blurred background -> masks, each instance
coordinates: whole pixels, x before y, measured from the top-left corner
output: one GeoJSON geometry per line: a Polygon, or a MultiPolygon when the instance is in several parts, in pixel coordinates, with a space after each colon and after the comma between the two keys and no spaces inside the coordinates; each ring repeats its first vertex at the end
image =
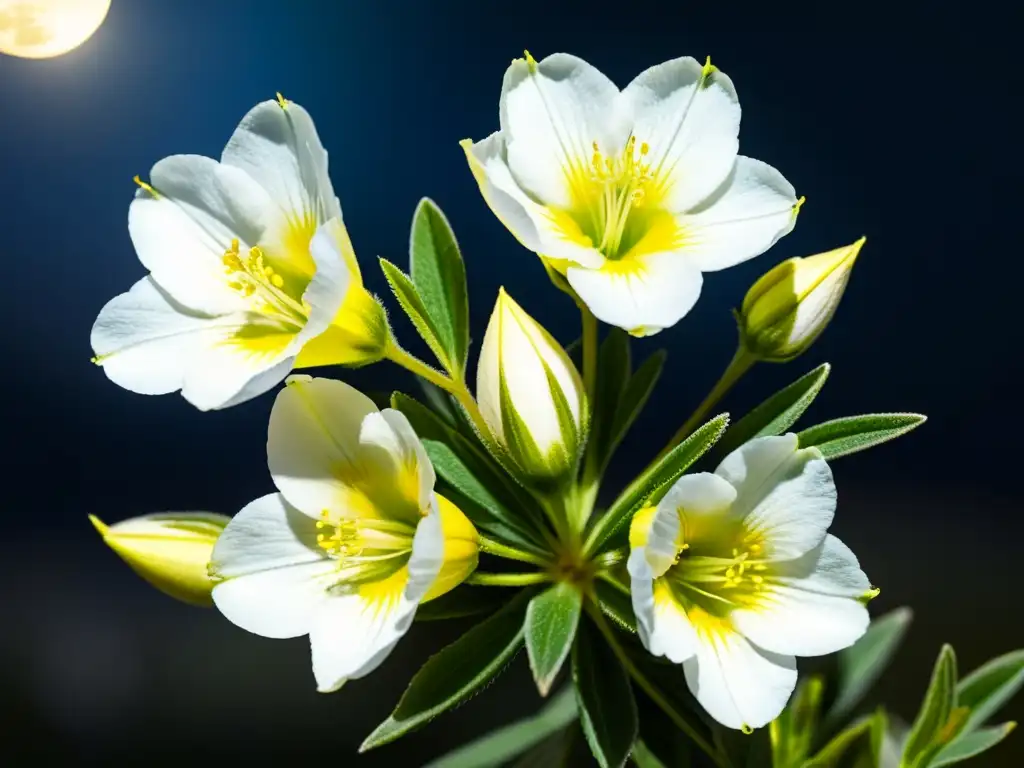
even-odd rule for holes
{"type": "MultiPolygon", "coordinates": [[[[101,543],[85,516],[93,512],[109,522],[153,511],[202,509],[230,513],[272,488],[264,458],[270,395],[224,412],[201,414],[176,395],[148,398],[119,389],[90,363],[89,329],[102,304],[143,275],[125,228],[133,176],[174,152],[217,156],[243,113],[278,90],[310,109],[331,156],[332,177],[370,289],[387,294],[376,256],[405,264],[409,219],[420,196],[430,195],[447,211],[467,260],[477,346],[500,284],[565,344],[578,336],[578,313],[484,206],[457,142],[497,128],[497,101],[504,68],[527,47],[537,58],[562,49],[586,58],[623,86],[644,68],[672,57],[709,55],[737,84],[744,113],[740,151],[778,167],[807,199],[796,230],[758,260],[709,276],[697,308],[679,326],[635,345],[636,360],[663,346],[670,354],[661,385],[613,464],[606,490],[620,489],[652,456],[703,396],[732,354],[735,330],[728,310],[772,263],[869,237],[837,317],[813,349],[793,364],[756,367],[721,406],[737,415],[826,359],[835,369],[804,423],[871,411],[919,411],[931,420],[909,437],[834,464],[841,502],[833,530],[852,547],[881,593],[872,610],[911,605],[917,614],[908,641],[877,693],[905,718],[914,715],[941,642],[954,643],[964,671],[1024,643],[1020,582],[1022,540],[1019,363],[1021,168],[1015,101],[1022,85],[1010,20],[987,2],[823,3],[574,2],[510,3],[394,0],[114,0],[106,22],[88,42],[65,56],[37,62],[0,55],[0,220],[4,514],[0,537],[0,764],[158,764],[207,759],[247,761],[328,758],[345,765],[415,765],[540,705],[522,658],[475,701],[396,744],[357,759],[357,745],[390,710],[419,663],[466,628],[459,624],[419,624],[378,672],[329,697],[315,693],[305,640],[277,641],[251,636],[211,611],[188,608],[150,589],[101,543]]],[[[408,374],[385,365],[335,374],[364,389],[415,388],[408,374]]],[[[994,766],[1024,765],[1024,737],[1015,735],[978,762],[994,766]]],[[[398,337],[411,342],[414,333],[391,301],[398,337]]],[[[1021,702],[1009,706],[1001,720],[1024,716],[1021,702]]]]}

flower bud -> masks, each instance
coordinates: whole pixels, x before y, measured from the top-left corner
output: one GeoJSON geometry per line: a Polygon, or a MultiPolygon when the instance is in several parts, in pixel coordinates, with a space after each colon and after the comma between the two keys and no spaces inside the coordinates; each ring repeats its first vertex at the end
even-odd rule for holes
{"type": "Polygon", "coordinates": [[[759,279],[749,290],[738,314],[741,342],[748,352],[757,359],[770,362],[783,362],[793,359],[809,348],[831,319],[841,299],[857,256],[866,239],[862,238],[853,244],[806,258],[793,258],[779,264],[759,279]]]}
{"type": "Polygon", "coordinates": [[[207,606],[212,605],[211,593],[214,583],[210,578],[207,568],[215,542],[229,521],[227,516],[208,513],[158,513],[126,520],[109,527],[92,514],[89,518],[108,546],[116,552],[137,574],[161,591],[181,601],[195,605],[207,606]]]}
{"type": "Polygon", "coordinates": [[[483,341],[477,375],[477,393],[481,412],[494,438],[502,445],[525,475],[537,478],[559,478],[575,468],[583,441],[587,418],[587,408],[581,379],[572,362],[556,340],[501,289],[483,341]]]}

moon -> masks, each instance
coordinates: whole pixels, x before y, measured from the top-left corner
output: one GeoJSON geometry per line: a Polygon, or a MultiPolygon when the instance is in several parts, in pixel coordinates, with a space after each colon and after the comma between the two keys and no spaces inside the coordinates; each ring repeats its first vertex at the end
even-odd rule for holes
{"type": "Polygon", "coordinates": [[[69,52],[83,43],[97,30],[107,15],[111,0],[0,0],[0,52],[20,57],[35,59],[51,58],[69,52]]]}

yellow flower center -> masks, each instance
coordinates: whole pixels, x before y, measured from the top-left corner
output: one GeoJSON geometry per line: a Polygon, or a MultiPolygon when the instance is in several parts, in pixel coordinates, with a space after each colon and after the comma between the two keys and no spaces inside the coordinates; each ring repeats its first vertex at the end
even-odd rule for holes
{"type": "Polygon", "coordinates": [[[726,540],[696,542],[681,545],[675,562],[665,575],[674,593],[683,605],[696,606],[706,613],[721,617],[725,617],[732,608],[755,606],[763,597],[770,573],[769,561],[764,558],[764,545],[759,536],[740,532],[737,543],[731,547],[726,540]]]}
{"type": "Polygon", "coordinates": [[[251,247],[246,255],[241,254],[238,239],[233,239],[229,248],[221,258],[228,280],[228,286],[243,297],[253,299],[253,310],[300,328],[306,323],[310,309],[308,304],[291,295],[285,280],[269,263],[262,249],[258,246],[251,247]]]}
{"type": "Polygon", "coordinates": [[[330,588],[335,591],[348,592],[359,585],[386,579],[406,565],[411,554],[415,528],[411,525],[400,521],[371,518],[339,518],[327,510],[323,510],[316,524],[318,531],[316,542],[318,547],[337,564],[337,583],[330,588]]]}

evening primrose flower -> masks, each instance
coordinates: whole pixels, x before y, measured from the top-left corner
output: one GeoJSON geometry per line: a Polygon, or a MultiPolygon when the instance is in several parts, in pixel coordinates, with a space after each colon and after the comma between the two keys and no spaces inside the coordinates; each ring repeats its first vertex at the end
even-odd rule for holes
{"type": "Polygon", "coordinates": [[[482,415],[492,434],[526,475],[534,477],[551,478],[563,476],[576,465],[586,429],[587,409],[581,378],[568,356],[555,339],[501,288],[483,340],[477,372],[477,395],[482,415]]]}
{"type": "Polygon", "coordinates": [[[232,519],[214,549],[211,570],[219,582],[212,592],[215,605],[233,623],[257,635],[274,638],[310,636],[314,674],[319,691],[334,691],[349,679],[365,676],[379,665],[411,625],[418,605],[453,589],[475,568],[478,554],[477,533],[459,508],[434,491],[435,473],[423,447],[404,415],[393,409],[378,410],[370,399],[340,381],[293,375],[274,403],[269,426],[268,455],[270,470],[279,492],[254,500],[232,519]]]}
{"type": "Polygon", "coordinates": [[[866,238],[862,238],[853,244],[806,258],[793,258],[779,264],[759,279],[749,290],[738,314],[741,342],[746,350],[760,361],[783,362],[791,360],[809,348],[829,323],[837,308],[845,290],[851,271],[866,238]]]}
{"type": "Polygon", "coordinates": [[[638,335],[648,335],[675,324],[691,309],[700,294],[703,273],[724,269],[761,254],[792,229],[799,206],[792,185],[772,166],[737,154],[740,108],[732,81],[709,62],[702,66],[692,58],[674,59],[646,70],[621,91],[603,74],[581,59],[560,52],[538,62],[528,55],[514,61],[505,74],[499,105],[500,130],[482,141],[461,143],[487,204],[524,246],[541,255],[550,269],[564,276],[571,288],[599,319],[638,335]]]}
{"type": "Polygon", "coordinates": [[[126,520],[108,527],[97,516],[89,515],[90,520],[107,545],[123,559],[137,574],[161,591],[181,601],[196,605],[212,606],[211,593],[213,585],[207,570],[215,543],[229,521],[227,516],[210,513],[175,513],[167,512],[147,515],[126,520]]]}
{"type": "Polygon", "coordinates": [[[98,362],[113,382],[142,394],[164,394],[179,390],[188,401],[203,410],[227,407],[259,395],[281,381],[293,367],[333,364],[359,365],[381,359],[389,332],[383,309],[363,287],[358,265],[327,171],[327,157],[309,115],[301,106],[280,99],[259,104],[243,118],[219,160],[195,155],[174,155],[156,163],[147,182],[141,182],[129,210],[129,232],[140,260],[151,273],[103,307],[93,327],[91,340],[98,362]]]}
{"type": "Polygon", "coordinates": [[[727,456],[714,473],[683,475],[655,508],[644,509],[635,516],[630,531],[631,554],[628,562],[633,605],[642,642],[651,653],[683,665],[688,687],[704,708],[723,725],[746,730],[766,725],[782,711],[797,681],[795,656],[817,656],[837,651],[854,643],[868,627],[867,600],[877,594],[865,577],[854,554],[838,538],[826,533],[835,512],[836,493],[829,467],[815,448],[799,449],[795,434],[754,439],[727,456]]]}

